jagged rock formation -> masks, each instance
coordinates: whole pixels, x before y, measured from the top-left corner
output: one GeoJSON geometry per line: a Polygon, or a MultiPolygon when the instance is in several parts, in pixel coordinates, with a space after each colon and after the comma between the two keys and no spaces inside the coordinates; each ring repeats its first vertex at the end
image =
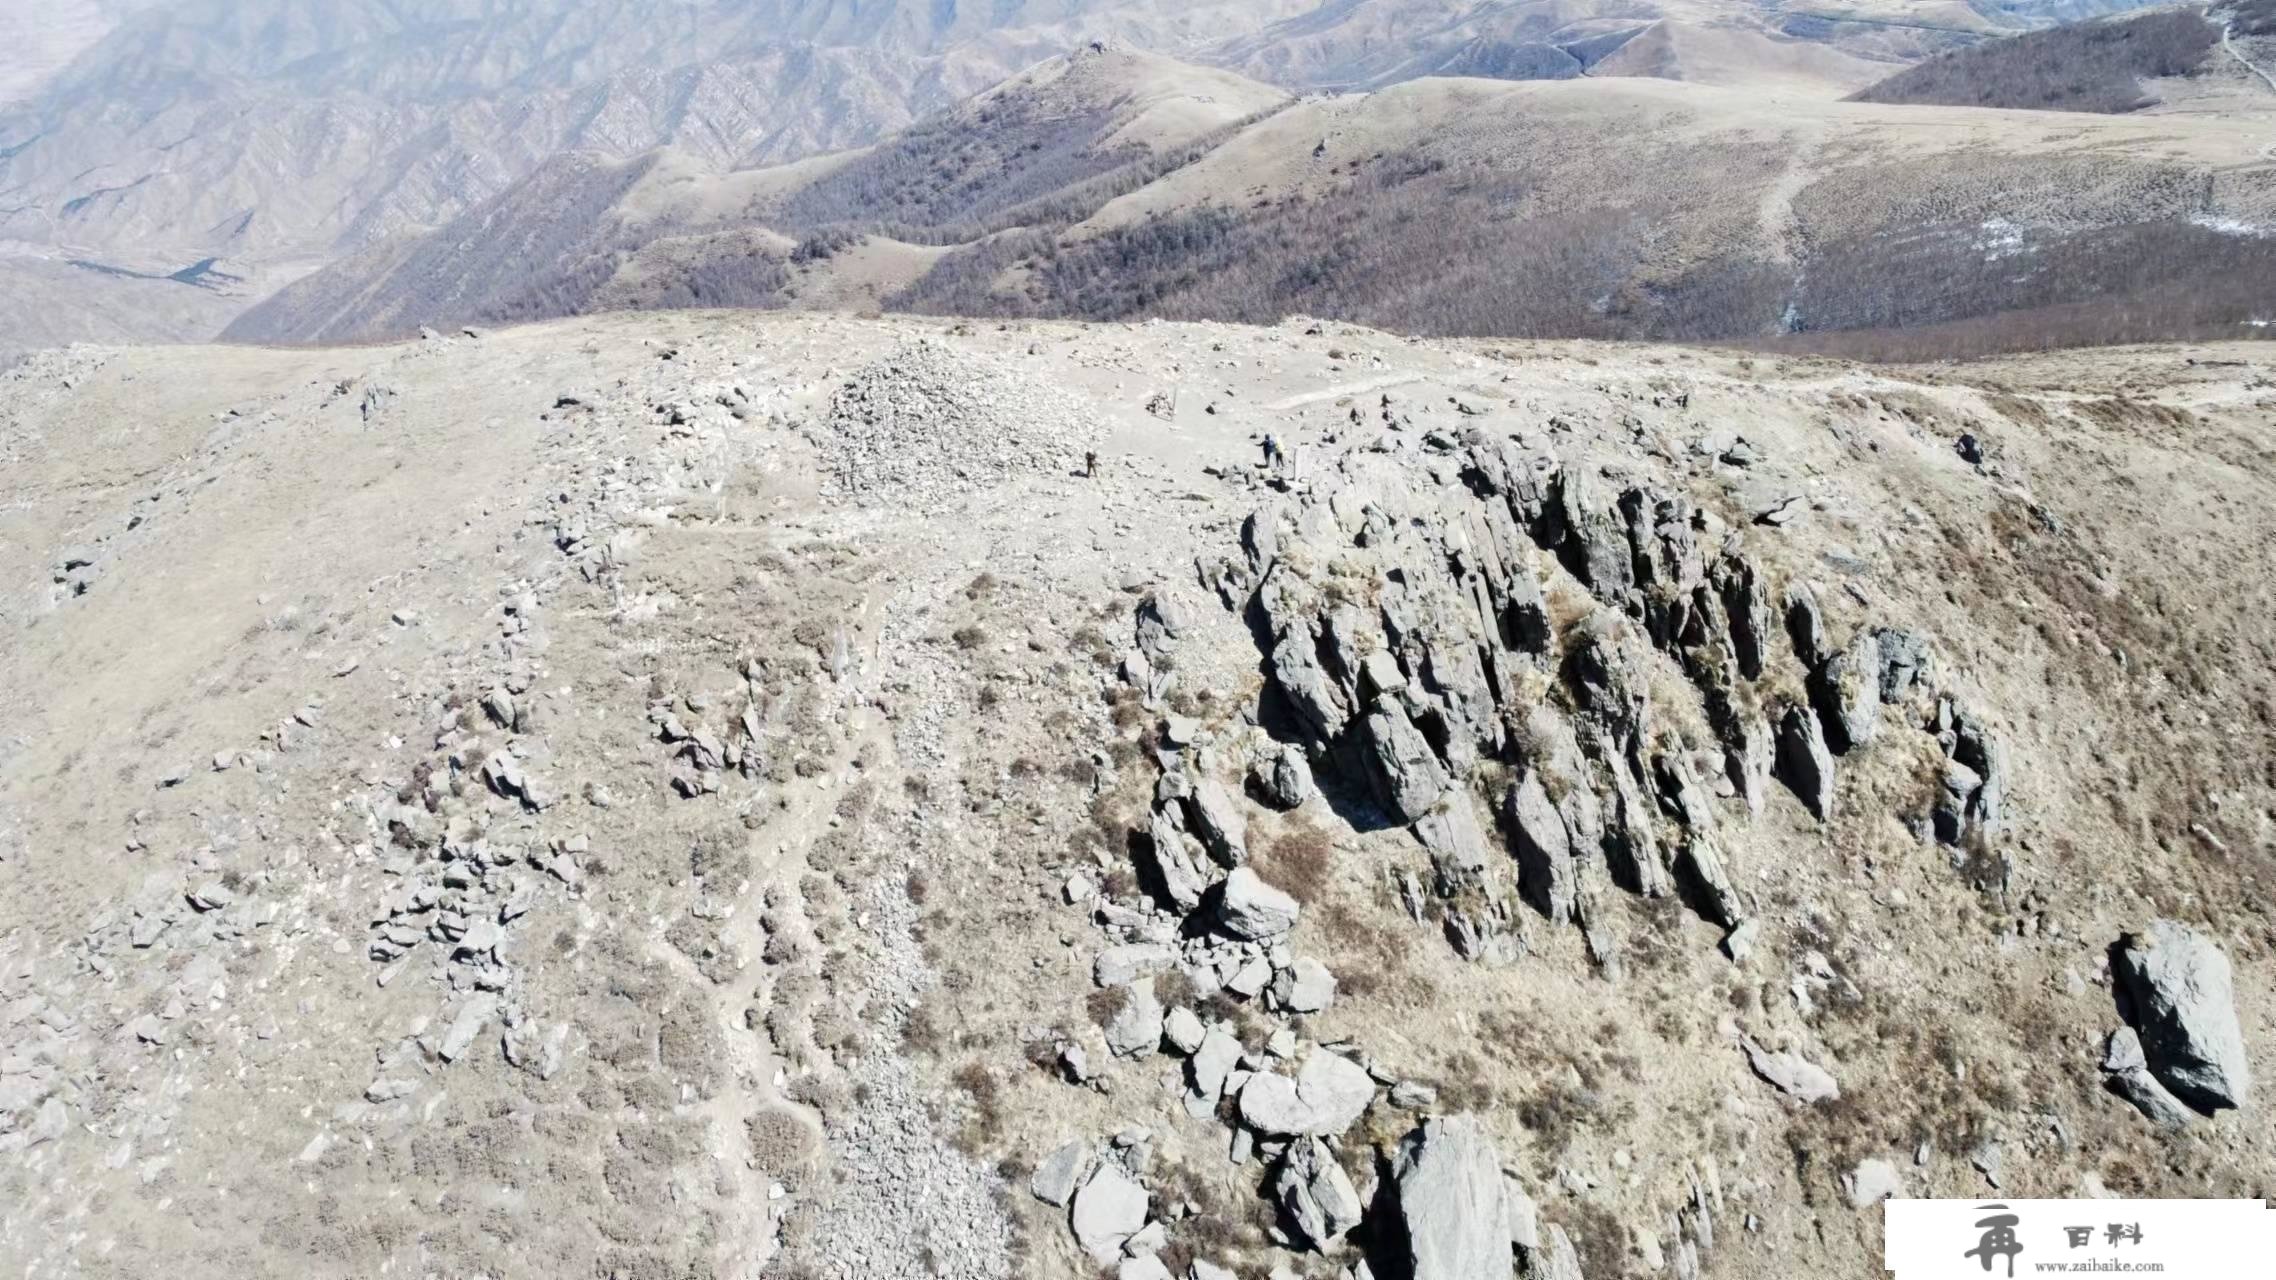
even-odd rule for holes
{"type": "Polygon", "coordinates": [[[1435,911],[1465,955],[1503,950],[1490,935],[1507,927],[1491,864],[1466,826],[1436,809],[1443,797],[1505,775],[1492,801],[1516,864],[1515,892],[1545,918],[1595,932],[1588,905],[1605,880],[1647,898],[1679,890],[1703,917],[1735,930],[1750,912],[1721,848],[1716,792],[1759,817],[1765,776],[1774,771],[1815,818],[1831,818],[1836,800],[1836,756],[1869,749],[1880,732],[1885,708],[1922,736],[1935,731],[1950,762],[1932,806],[1937,835],[1952,845],[1997,834],[2004,802],[2004,753],[1978,719],[1923,697],[1933,668],[1930,642],[1905,629],[1864,628],[1835,648],[1806,583],[1788,592],[1788,645],[1776,644],[1768,615],[1773,575],[1750,552],[1746,531],[1680,493],[1604,475],[1594,463],[1475,430],[1426,436],[1428,475],[1398,474],[1363,454],[1344,455],[1337,475],[1309,477],[1298,500],[1266,506],[1244,524],[1245,559],[1271,677],[1264,721],[1293,736],[1319,769],[1364,784],[1386,819],[1410,825],[1437,865],[1435,911]],[[1663,662],[1690,681],[1681,705],[1662,711],[1663,662]],[[1712,750],[1687,737],[1696,724],[1711,734],[1712,750]],[[1582,616],[1553,622],[1557,600],[1582,616]]]}

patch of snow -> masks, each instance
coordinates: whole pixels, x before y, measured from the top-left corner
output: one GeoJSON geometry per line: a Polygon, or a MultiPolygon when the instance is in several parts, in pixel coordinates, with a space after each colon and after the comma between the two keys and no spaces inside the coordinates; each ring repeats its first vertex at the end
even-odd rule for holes
{"type": "Polygon", "coordinates": [[[2025,241],[2025,227],[2004,218],[1992,217],[1980,224],[1978,237],[1973,246],[1983,254],[1986,262],[1998,261],[2004,258],[2034,254],[2039,250],[2025,241]]]}
{"type": "Polygon", "coordinates": [[[2226,235],[2256,238],[2265,238],[2276,233],[2276,226],[2246,222],[2240,219],[2204,213],[2192,214],[2188,219],[2189,224],[2226,235]]]}

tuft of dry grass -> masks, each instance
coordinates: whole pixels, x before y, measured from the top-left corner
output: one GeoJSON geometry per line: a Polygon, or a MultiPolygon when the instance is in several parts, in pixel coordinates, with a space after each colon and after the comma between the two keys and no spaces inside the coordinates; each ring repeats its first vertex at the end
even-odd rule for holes
{"type": "Polygon", "coordinates": [[[1002,1136],[1005,1116],[1001,1084],[993,1072],[980,1060],[973,1059],[960,1066],[951,1076],[952,1083],[969,1098],[972,1107],[956,1143],[966,1154],[979,1157],[1002,1136]]]}
{"type": "Polygon", "coordinates": [[[1269,882],[1292,894],[1301,902],[1318,902],[1328,894],[1334,871],[1334,841],[1329,832],[1308,820],[1297,819],[1267,845],[1256,861],[1258,874],[1269,882]]]}

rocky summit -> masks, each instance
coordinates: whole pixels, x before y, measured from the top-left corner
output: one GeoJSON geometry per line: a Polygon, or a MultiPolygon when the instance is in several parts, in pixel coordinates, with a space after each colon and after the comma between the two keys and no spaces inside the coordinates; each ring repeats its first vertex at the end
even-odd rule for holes
{"type": "Polygon", "coordinates": [[[27,357],[0,382],[0,1258],[23,1277],[479,1276],[1475,1280],[1878,1275],[1886,1197],[2251,1196],[2276,1179],[2263,1082],[2276,1068],[2276,587],[2276,382],[2258,345],[2133,347],[1904,368],[1671,347],[1414,339],[1340,323],[1098,325],[680,312],[607,315],[337,349],[79,347],[27,357]]]}

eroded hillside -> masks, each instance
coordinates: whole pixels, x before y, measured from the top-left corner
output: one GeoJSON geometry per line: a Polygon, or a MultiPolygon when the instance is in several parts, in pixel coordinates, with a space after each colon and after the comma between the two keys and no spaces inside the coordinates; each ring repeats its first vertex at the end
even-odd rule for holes
{"type": "Polygon", "coordinates": [[[1425,1245],[1498,1275],[1858,1275],[1878,1266],[1881,1195],[2252,1194],[2276,1166],[2250,1076],[2273,1068],[2271,855],[2270,384],[2254,346],[2109,351],[1928,372],[1591,345],[1440,346],[1337,325],[987,326],[696,313],[597,318],[358,350],[86,350],[34,360],[0,382],[0,626],[0,1258],[35,1275],[1266,1276],[1408,1276],[1425,1245]],[[2155,1000],[2186,962],[2199,979],[2179,1008],[2155,1000]]]}

